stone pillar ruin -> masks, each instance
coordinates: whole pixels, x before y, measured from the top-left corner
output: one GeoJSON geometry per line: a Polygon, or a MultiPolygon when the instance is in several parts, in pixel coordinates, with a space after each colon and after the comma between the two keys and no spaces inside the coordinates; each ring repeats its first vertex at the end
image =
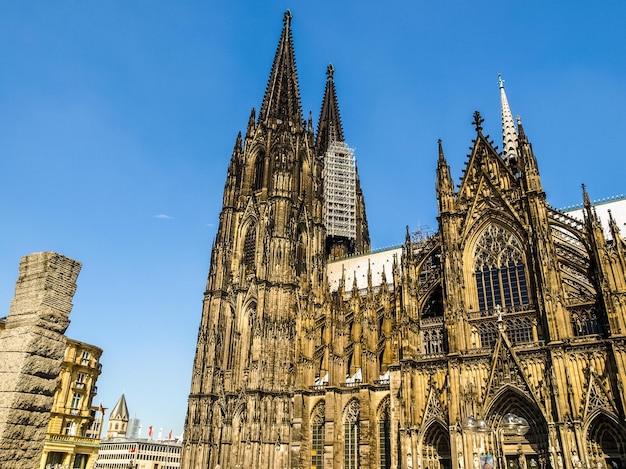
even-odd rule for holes
{"type": "Polygon", "coordinates": [[[69,316],[76,287],[76,282],[81,266],[79,262],[52,252],[30,254],[21,259],[15,294],[11,304],[4,331],[0,332],[0,465],[2,469],[36,468],[40,465],[48,423],[66,346],[65,332],[69,324],[69,316]]]}

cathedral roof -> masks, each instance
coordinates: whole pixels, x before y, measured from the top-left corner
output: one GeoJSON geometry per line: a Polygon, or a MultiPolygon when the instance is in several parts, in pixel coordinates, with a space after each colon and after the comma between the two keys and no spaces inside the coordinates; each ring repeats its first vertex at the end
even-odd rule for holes
{"type": "Polygon", "coordinates": [[[117,420],[121,420],[128,421],[129,415],[127,406],[124,393],[120,398],[111,412],[109,419],[117,420]]]}
{"type": "Polygon", "coordinates": [[[322,106],[319,119],[315,146],[319,154],[323,154],[327,149],[330,142],[335,141],[344,142],[343,132],[336,93],[333,77],[335,72],[331,63],[327,68],[327,79],[322,106]]]}
{"type": "Polygon", "coordinates": [[[288,9],[283,16],[283,27],[265,94],[259,115],[259,122],[264,122],[271,118],[275,118],[299,124],[302,122],[302,115],[293,44],[291,28],[291,14],[288,9]]]}

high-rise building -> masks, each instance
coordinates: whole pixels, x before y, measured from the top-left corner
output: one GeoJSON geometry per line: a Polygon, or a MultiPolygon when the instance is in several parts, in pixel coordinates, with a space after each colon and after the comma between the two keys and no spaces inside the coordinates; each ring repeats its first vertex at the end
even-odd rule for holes
{"type": "Polygon", "coordinates": [[[181,468],[289,468],[500,469],[626,468],[626,278],[626,245],[614,218],[608,217],[608,238],[584,188],[582,221],[550,207],[543,190],[538,161],[519,119],[514,121],[501,79],[503,149],[500,153],[483,132],[483,118],[474,113],[475,136],[459,188],[455,188],[441,141],[439,146],[435,188],[438,204],[438,227],[434,233],[407,233],[402,247],[370,254],[365,206],[353,155],[344,141],[335,92],[333,71],[330,67],[316,136],[311,121],[302,118],[291,31],[291,15],[287,11],[267,88],[258,116],[252,111],[245,135],[238,135],[227,173],[218,231],[213,247],[194,364],[181,460],[181,468]]]}

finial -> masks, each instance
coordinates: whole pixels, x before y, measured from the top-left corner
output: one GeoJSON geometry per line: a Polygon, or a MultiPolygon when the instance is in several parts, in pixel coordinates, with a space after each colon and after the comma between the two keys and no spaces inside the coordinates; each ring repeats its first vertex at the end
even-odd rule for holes
{"type": "Polygon", "coordinates": [[[591,207],[591,202],[588,194],[586,188],[585,184],[584,183],[580,186],[582,187],[583,195],[583,203],[585,207],[591,207]]]}
{"type": "Polygon", "coordinates": [[[290,23],[292,18],[292,15],[289,9],[285,11],[283,19],[283,22],[286,27],[290,27],[290,23]]]}
{"type": "Polygon", "coordinates": [[[482,131],[482,127],[481,125],[483,121],[484,123],[484,119],[481,118],[479,111],[475,111],[474,114],[474,121],[471,123],[475,125],[477,133],[482,131]]]}
{"type": "Polygon", "coordinates": [[[334,68],[332,64],[329,64],[327,67],[326,73],[329,80],[332,80],[334,75],[334,68]]]}
{"type": "Polygon", "coordinates": [[[503,89],[504,87],[504,79],[502,79],[502,77],[501,73],[498,73],[498,82],[500,89],[503,89]]]}

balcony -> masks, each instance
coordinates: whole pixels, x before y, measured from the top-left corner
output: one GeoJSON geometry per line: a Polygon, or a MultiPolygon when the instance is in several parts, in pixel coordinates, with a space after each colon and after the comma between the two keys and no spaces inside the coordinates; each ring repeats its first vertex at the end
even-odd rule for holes
{"type": "Polygon", "coordinates": [[[74,436],[58,434],[50,434],[50,433],[46,435],[46,439],[51,442],[60,443],[64,443],[76,445],[89,446],[99,446],[100,439],[81,436],[74,436]]]}
{"type": "Polygon", "coordinates": [[[81,390],[85,390],[86,386],[87,385],[83,382],[76,382],[74,385],[74,389],[81,390]]]}

